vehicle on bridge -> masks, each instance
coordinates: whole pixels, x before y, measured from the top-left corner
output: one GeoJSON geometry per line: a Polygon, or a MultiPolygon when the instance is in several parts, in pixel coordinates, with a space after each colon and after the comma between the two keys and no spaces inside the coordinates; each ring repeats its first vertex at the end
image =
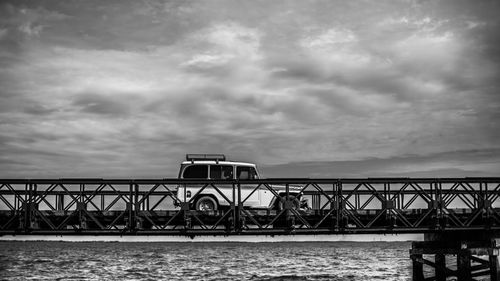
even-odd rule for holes
{"type": "Polygon", "coordinates": [[[296,209],[307,208],[307,201],[303,196],[300,188],[292,186],[288,186],[288,201],[287,198],[287,187],[276,185],[261,185],[256,187],[251,181],[259,179],[259,174],[255,164],[243,162],[227,161],[225,155],[219,154],[186,154],[186,161],[182,162],[179,173],[179,179],[192,180],[203,180],[203,183],[192,183],[180,185],[177,190],[178,205],[183,203],[188,203],[190,208],[200,211],[213,211],[230,207],[232,202],[236,203],[241,202],[244,207],[260,209],[275,209],[280,210],[285,208],[285,204],[291,204],[290,208],[296,209]],[[218,183],[214,184],[206,184],[207,179],[218,183]]]}

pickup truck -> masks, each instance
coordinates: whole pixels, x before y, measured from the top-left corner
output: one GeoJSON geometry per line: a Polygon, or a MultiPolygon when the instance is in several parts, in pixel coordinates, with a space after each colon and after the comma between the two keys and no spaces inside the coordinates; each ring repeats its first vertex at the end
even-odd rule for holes
{"type": "Polygon", "coordinates": [[[213,211],[230,207],[233,200],[237,206],[238,202],[242,202],[243,207],[259,209],[272,209],[281,210],[288,204],[289,208],[298,209],[307,208],[307,200],[302,196],[300,188],[289,186],[288,197],[286,201],[286,187],[275,185],[260,185],[251,182],[259,179],[259,174],[255,164],[243,162],[227,161],[225,156],[221,154],[186,154],[186,161],[182,162],[179,173],[179,179],[190,180],[190,183],[180,184],[177,189],[177,196],[179,205],[183,203],[191,209],[199,211],[213,211]],[[217,184],[206,184],[210,181],[217,181],[217,184]],[[200,183],[193,183],[193,179],[195,181],[200,180],[200,183]],[[227,184],[223,183],[227,180],[227,184]]]}

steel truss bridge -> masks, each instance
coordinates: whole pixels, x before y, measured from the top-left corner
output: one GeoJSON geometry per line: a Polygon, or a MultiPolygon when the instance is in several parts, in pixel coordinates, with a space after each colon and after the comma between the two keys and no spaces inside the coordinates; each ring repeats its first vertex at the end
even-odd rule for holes
{"type": "Polygon", "coordinates": [[[371,179],[266,179],[246,181],[224,181],[161,179],[0,179],[0,235],[157,235],[232,235],[349,234],[368,233],[379,234],[424,233],[425,241],[413,242],[410,252],[412,263],[412,279],[416,281],[433,280],[444,281],[451,277],[458,281],[481,280],[500,281],[500,178],[375,178],[371,179]],[[213,211],[198,211],[193,208],[194,200],[206,190],[216,191],[225,201],[227,207],[213,211]],[[254,209],[247,207],[252,194],[259,194],[259,189],[268,192],[281,201],[280,208],[254,209]],[[298,190],[310,202],[310,208],[297,209],[290,193],[298,190]],[[197,186],[198,192],[188,198],[185,193],[177,196],[177,187],[197,186]],[[275,190],[285,188],[285,197],[275,190]]]}
{"type": "Polygon", "coordinates": [[[204,235],[263,234],[268,235],[291,234],[345,234],[368,233],[386,234],[409,233],[436,233],[446,231],[500,231],[500,178],[371,178],[365,179],[267,179],[240,181],[181,180],[169,179],[0,179],[0,234],[43,234],[162,235],[204,235]],[[230,207],[208,212],[196,211],[193,207],[193,199],[208,189],[213,189],[221,195],[230,207]],[[245,206],[249,197],[241,194],[253,194],[260,189],[266,189],[283,202],[283,208],[253,209],[245,206]],[[310,209],[295,209],[290,197],[279,197],[273,186],[286,186],[287,195],[291,188],[299,188],[304,197],[309,200],[310,209]],[[195,185],[200,187],[199,192],[188,198],[176,194],[177,187],[195,185]],[[222,187],[233,189],[229,194],[221,191],[222,187]]]}

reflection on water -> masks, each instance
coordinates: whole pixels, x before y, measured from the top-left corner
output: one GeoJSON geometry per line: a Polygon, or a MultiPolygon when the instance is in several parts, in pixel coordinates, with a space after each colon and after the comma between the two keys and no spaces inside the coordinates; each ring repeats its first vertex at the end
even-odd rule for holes
{"type": "Polygon", "coordinates": [[[281,243],[123,243],[89,242],[0,242],[0,280],[7,280],[232,280],[272,281],[283,280],[362,280],[411,280],[411,263],[408,250],[412,246],[406,242],[341,242],[295,243],[291,242],[281,243]]]}

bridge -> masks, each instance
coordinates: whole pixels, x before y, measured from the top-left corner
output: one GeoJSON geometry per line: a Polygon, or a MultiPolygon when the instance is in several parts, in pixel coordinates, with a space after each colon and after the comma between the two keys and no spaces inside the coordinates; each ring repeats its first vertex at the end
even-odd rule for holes
{"type": "Polygon", "coordinates": [[[496,238],[500,236],[500,178],[379,178],[357,179],[299,179],[217,180],[139,179],[0,179],[0,235],[188,235],[283,235],[306,234],[383,234],[424,233],[425,241],[413,243],[410,253],[413,263],[413,280],[443,280],[451,276],[457,276],[458,280],[471,280],[485,276],[492,280],[500,280],[500,272],[498,261],[499,249],[496,238]],[[199,211],[194,209],[193,200],[206,189],[216,190],[224,199],[228,206],[211,211],[199,211]],[[259,190],[265,190],[281,201],[281,208],[253,209],[246,204],[251,196],[257,194],[259,190]],[[309,208],[296,208],[289,193],[291,189],[298,190],[309,202],[309,208]],[[176,192],[178,187],[199,186],[198,193],[190,197],[176,192]],[[275,190],[276,186],[285,186],[286,196],[280,198],[275,190]],[[456,266],[449,266],[446,260],[456,256],[456,266]],[[426,267],[434,269],[434,275],[428,276],[426,267]],[[230,189],[229,195],[221,189],[230,189]]]}

